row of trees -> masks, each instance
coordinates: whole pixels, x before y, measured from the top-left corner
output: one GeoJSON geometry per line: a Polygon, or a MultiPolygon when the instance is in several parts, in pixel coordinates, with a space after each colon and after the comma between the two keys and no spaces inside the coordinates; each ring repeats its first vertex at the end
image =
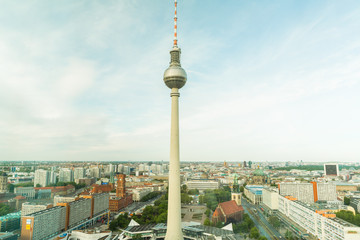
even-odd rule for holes
{"type": "Polygon", "coordinates": [[[161,192],[155,191],[156,192],[151,192],[145,196],[140,199],[140,202],[146,202],[162,194],[161,192]]]}
{"type": "Polygon", "coordinates": [[[355,215],[350,211],[340,210],[342,211],[340,211],[336,213],[336,217],[340,218],[355,225],[360,226],[360,214],[355,214],[355,215]]]}
{"type": "Polygon", "coordinates": [[[8,214],[9,213],[13,212],[15,210],[8,205],[1,203],[0,204],[0,216],[3,216],[8,214]]]}
{"type": "Polygon", "coordinates": [[[205,190],[205,194],[199,196],[199,200],[200,204],[202,204],[206,203],[207,207],[213,211],[215,210],[219,203],[229,201],[231,200],[231,192],[226,190],[227,189],[216,189],[214,190],[205,190]]]}
{"type": "MultiPolygon", "coordinates": [[[[78,189],[86,187],[86,184],[84,183],[80,183],[78,184],[74,182],[57,182],[59,183],[50,184],[46,187],[63,186],[72,185],[76,188],[74,189],[78,189]]],[[[17,187],[33,187],[34,185],[34,183],[32,182],[26,182],[28,183],[13,184],[9,184],[8,183],[7,188],[9,192],[14,192],[14,189],[17,187]]],[[[39,184],[37,184],[36,187],[41,187],[41,185],[39,184]]]]}

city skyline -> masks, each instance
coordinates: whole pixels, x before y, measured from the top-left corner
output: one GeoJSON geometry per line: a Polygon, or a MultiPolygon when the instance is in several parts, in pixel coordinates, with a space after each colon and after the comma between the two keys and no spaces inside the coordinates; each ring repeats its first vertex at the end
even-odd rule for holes
{"type": "MultiPolygon", "coordinates": [[[[183,1],[180,6],[181,13],[179,30],[183,65],[191,81],[182,93],[180,122],[182,130],[180,141],[182,161],[244,161],[324,161],[358,161],[360,154],[357,145],[360,100],[359,68],[360,36],[357,29],[360,24],[360,5],[357,1],[339,2],[281,1],[274,3],[229,1],[226,5],[215,1],[205,4],[195,1],[183,1]]],[[[170,111],[168,92],[162,82],[162,75],[169,62],[167,49],[171,48],[172,14],[173,1],[81,2],[65,1],[54,3],[39,1],[28,2],[6,1],[0,11],[1,25],[0,58],[0,135],[0,160],[57,160],[82,161],[111,160],[115,161],[168,160],[169,148],[170,111]]]]}

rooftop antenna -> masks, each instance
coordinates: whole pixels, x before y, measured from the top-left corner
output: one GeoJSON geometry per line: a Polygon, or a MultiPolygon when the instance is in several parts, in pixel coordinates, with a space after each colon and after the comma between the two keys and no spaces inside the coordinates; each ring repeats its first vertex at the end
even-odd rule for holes
{"type": "Polygon", "coordinates": [[[174,22],[174,39],[173,48],[177,48],[177,0],[174,1],[175,7],[174,22]]]}

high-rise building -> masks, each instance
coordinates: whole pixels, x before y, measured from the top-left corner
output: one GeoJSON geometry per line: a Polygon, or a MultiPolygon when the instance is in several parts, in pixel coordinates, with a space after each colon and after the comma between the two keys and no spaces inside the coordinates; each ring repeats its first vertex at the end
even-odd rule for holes
{"type": "Polygon", "coordinates": [[[50,182],[50,175],[49,171],[42,169],[37,169],[36,171],[35,169],[34,184],[35,188],[38,184],[42,187],[46,187],[50,182]]]}
{"type": "Polygon", "coordinates": [[[279,183],[279,194],[286,196],[292,196],[305,203],[313,203],[319,201],[333,201],[337,200],[336,185],[332,183],[313,182],[309,183],[279,183]]]}
{"type": "Polygon", "coordinates": [[[50,176],[49,183],[51,184],[55,184],[56,182],[56,173],[53,171],[50,172],[50,176]]]}
{"type": "Polygon", "coordinates": [[[178,110],[179,89],[183,87],[187,80],[187,75],[185,71],[181,66],[180,61],[180,57],[181,51],[177,44],[177,0],[175,0],[174,32],[174,36],[173,47],[170,51],[171,58],[170,65],[164,73],[164,82],[171,90],[171,121],[170,153],[169,189],[168,211],[166,240],[174,240],[183,239],[183,236],[181,226],[181,208],[180,185],[180,167],[179,144],[179,108],[178,110]]]}
{"type": "Polygon", "coordinates": [[[22,223],[21,236],[21,240],[49,239],[62,232],[65,228],[66,208],[61,206],[57,206],[55,207],[36,212],[33,213],[26,216],[22,217],[21,221],[22,223]]]}
{"type": "Polygon", "coordinates": [[[59,182],[74,182],[74,172],[70,169],[66,168],[62,168],[61,170],[60,168],[59,177],[59,182]]]}
{"type": "Polygon", "coordinates": [[[100,178],[101,176],[101,170],[97,167],[93,167],[92,169],[91,167],[90,175],[91,177],[100,178]]]}
{"type": "Polygon", "coordinates": [[[81,167],[77,167],[79,168],[75,168],[74,171],[74,177],[75,181],[77,179],[81,179],[85,178],[85,169],[81,167]]]}
{"type": "Polygon", "coordinates": [[[0,193],[6,193],[7,191],[7,187],[8,177],[6,173],[4,172],[0,174],[0,193]]]}
{"type": "Polygon", "coordinates": [[[118,174],[117,177],[117,182],[116,193],[116,197],[124,198],[125,196],[125,182],[126,184],[125,175],[123,174],[118,174]]]}
{"type": "Polygon", "coordinates": [[[338,164],[324,164],[324,175],[327,176],[339,176],[339,168],[338,164]]]}

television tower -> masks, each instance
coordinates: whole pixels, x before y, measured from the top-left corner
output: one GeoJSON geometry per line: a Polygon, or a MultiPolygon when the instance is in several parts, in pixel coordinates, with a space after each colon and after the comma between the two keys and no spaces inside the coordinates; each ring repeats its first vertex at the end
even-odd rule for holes
{"type": "Polygon", "coordinates": [[[183,240],[181,221],[181,204],[180,181],[180,167],[179,144],[179,120],[178,99],[180,95],[179,89],[185,85],[187,78],[185,70],[181,67],[180,58],[181,51],[177,44],[177,0],[175,0],[174,33],[173,47],[170,51],[171,58],[170,65],[164,72],[164,82],[171,90],[171,121],[170,151],[169,187],[168,202],[168,207],[167,230],[165,240],[183,240]]]}

